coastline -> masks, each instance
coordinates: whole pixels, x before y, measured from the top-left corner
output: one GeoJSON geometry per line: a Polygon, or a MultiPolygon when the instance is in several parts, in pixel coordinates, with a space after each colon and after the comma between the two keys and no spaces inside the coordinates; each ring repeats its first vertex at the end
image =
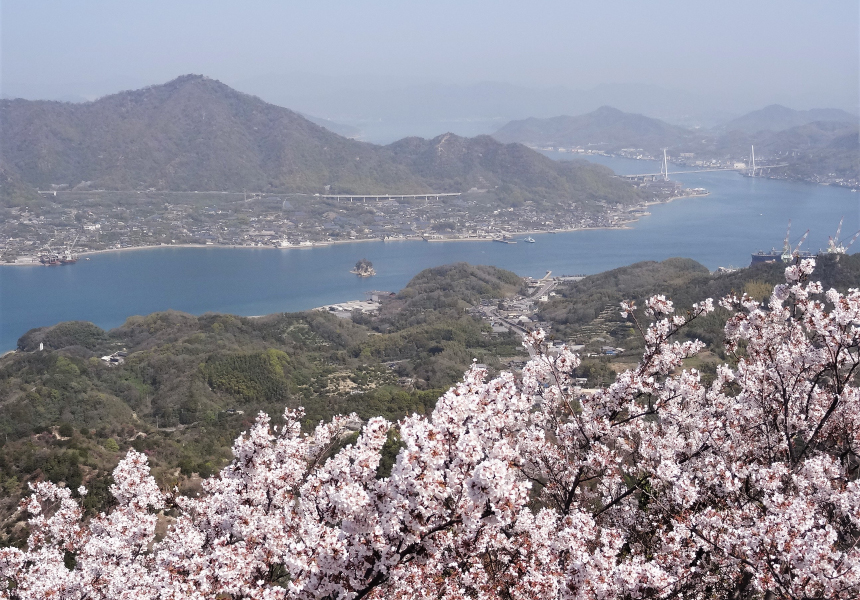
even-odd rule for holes
{"type": "Polygon", "coordinates": [[[663,200],[647,201],[642,204],[645,206],[650,206],[662,204],[667,204],[671,203],[676,200],[709,196],[711,192],[707,191],[705,193],[691,194],[676,196],[663,200]]]}
{"type": "MultiPolygon", "coordinates": [[[[495,238],[487,237],[465,237],[461,238],[451,237],[429,239],[420,235],[410,237],[400,238],[363,238],[351,240],[336,240],[316,242],[306,245],[277,246],[269,245],[254,246],[227,244],[174,244],[148,245],[96,250],[83,251],[78,254],[79,259],[100,254],[173,248],[222,249],[271,250],[303,250],[337,245],[373,242],[383,242],[387,243],[400,242],[493,242],[495,238]]],[[[564,229],[517,231],[504,234],[508,236],[516,236],[593,230],[616,229],[632,229],[628,225],[637,219],[633,219],[619,226],[610,226],[564,229]]],[[[28,256],[25,260],[19,259],[14,262],[0,262],[0,266],[13,267],[38,267],[47,266],[40,263],[38,257],[28,256]]]]}
{"type": "MultiPolygon", "coordinates": [[[[215,248],[261,250],[301,250],[343,244],[350,244],[370,242],[404,242],[421,241],[437,243],[446,242],[493,242],[495,237],[451,237],[431,238],[421,235],[408,237],[388,238],[375,237],[344,240],[326,240],[303,245],[278,246],[270,245],[253,246],[230,244],[167,244],[134,246],[83,251],[78,253],[79,259],[95,255],[106,253],[148,250],[166,248],[215,248]]],[[[642,215],[636,216],[630,215],[629,219],[621,221],[619,225],[611,226],[583,227],[536,230],[511,231],[503,234],[510,237],[598,230],[632,230],[631,224],[637,222],[642,215]]],[[[703,194],[693,194],[677,196],[671,198],[644,202],[629,210],[633,211],[658,204],[666,204],[680,199],[707,196],[708,192],[703,194]]],[[[28,256],[26,260],[18,259],[14,262],[0,262],[0,266],[43,266],[35,256],[28,256]]]]}

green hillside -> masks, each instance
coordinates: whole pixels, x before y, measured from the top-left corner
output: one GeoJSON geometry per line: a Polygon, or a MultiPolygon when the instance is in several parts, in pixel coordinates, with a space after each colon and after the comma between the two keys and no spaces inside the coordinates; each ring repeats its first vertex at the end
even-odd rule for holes
{"type": "Polygon", "coordinates": [[[23,206],[34,206],[40,204],[41,199],[35,188],[23,182],[18,174],[0,161],[0,207],[23,206]]]}
{"type": "Polygon", "coordinates": [[[163,85],[119,93],[83,104],[19,100],[0,100],[0,120],[4,133],[0,141],[0,155],[11,173],[27,185],[49,190],[52,185],[74,190],[262,191],[267,192],[383,194],[387,193],[462,192],[474,188],[494,190],[501,185],[529,198],[561,199],[585,202],[607,200],[624,203],[639,199],[636,190],[613,179],[611,171],[587,165],[561,165],[520,145],[504,145],[488,137],[468,139],[446,134],[430,141],[412,138],[383,147],[344,138],[290,110],[267,103],[207,77],[188,74],[163,85]]]}
{"type": "Polygon", "coordinates": [[[559,162],[548,158],[520,144],[503,144],[488,136],[465,138],[451,134],[446,134],[430,140],[419,138],[405,138],[386,147],[392,154],[396,162],[406,167],[435,189],[467,190],[473,188],[493,190],[497,193],[517,191],[527,199],[578,198],[613,203],[627,203],[639,198],[625,182],[614,177],[611,169],[582,161],[574,162],[559,162]]]}
{"type": "Polygon", "coordinates": [[[326,312],[276,314],[256,319],[214,314],[198,317],[174,311],[130,318],[122,326],[107,332],[88,322],[70,322],[32,330],[19,339],[19,352],[0,358],[0,540],[0,544],[22,540],[22,516],[13,512],[29,481],[47,478],[77,488],[83,480],[92,485],[87,507],[100,511],[108,500],[109,473],[126,449],[132,446],[147,453],[155,475],[163,486],[179,485],[184,493],[193,493],[200,479],[219,469],[229,457],[230,445],[240,431],[247,429],[261,409],[277,419],[286,407],[305,406],[307,428],[335,414],[357,413],[363,420],[380,414],[392,419],[430,410],[443,390],[458,380],[474,358],[499,370],[499,357],[518,354],[519,342],[513,335],[489,336],[487,324],[465,314],[462,308],[487,297],[500,297],[519,289],[522,280],[514,274],[497,268],[459,264],[422,271],[395,297],[385,300],[382,315],[342,319],[326,312]],[[111,367],[99,357],[124,351],[123,363],[111,367]]]}
{"type": "MultiPolygon", "coordinates": [[[[566,284],[557,290],[558,295],[540,307],[540,319],[553,323],[555,335],[564,339],[572,339],[595,349],[614,344],[636,353],[641,347],[641,340],[630,322],[620,316],[620,301],[631,300],[640,308],[646,298],[660,293],[673,301],[678,310],[686,310],[694,303],[710,297],[716,300],[731,293],[746,293],[762,301],[769,297],[774,285],[784,282],[785,263],[765,263],[728,273],[712,273],[698,262],[684,258],[672,258],[661,262],[647,261],[586,277],[580,281],[566,284]]],[[[818,256],[813,280],[822,282],[826,289],[832,287],[844,292],[860,283],[860,254],[835,256],[818,256]]],[[[718,351],[721,346],[724,314],[720,310],[697,322],[688,331],[688,336],[702,339],[718,351]]],[[[647,323],[648,319],[640,310],[636,315],[641,323],[647,323]]]]}
{"type": "Polygon", "coordinates": [[[843,129],[830,138],[825,145],[810,148],[793,156],[788,159],[789,165],[782,171],[792,178],[804,180],[809,180],[823,173],[830,174],[845,179],[860,179],[860,130],[856,127],[843,129]]]}
{"type": "Polygon", "coordinates": [[[345,187],[375,186],[374,191],[398,185],[416,192],[422,183],[388,160],[375,147],[338,136],[290,110],[265,103],[258,98],[238,92],[217,81],[202,76],[186,75],[165,84],[108,96],[93,102],[78,104],[42,101],[2,100],[0,109],[4,135],[0,147],[4,159],[29,184],[45,187],[53,183],[104,189],[228,190],[289,188],[298,191],[318,191],[325,185],[333,182],[345,187]]]}

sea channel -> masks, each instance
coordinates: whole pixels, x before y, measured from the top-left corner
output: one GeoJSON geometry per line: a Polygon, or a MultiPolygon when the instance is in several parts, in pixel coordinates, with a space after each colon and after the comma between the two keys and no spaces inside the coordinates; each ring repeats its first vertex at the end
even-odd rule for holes
{"type": "MultiPolygon", "coordinates": [[[[734,172],[702,172],[672,176],[687,187],[705,187],[709,196],[688,198],[649,207],[649,213],[627,229],[582,231],[533,235],[534,243],[375,241],[310,248],[158,248],[97,254],[74,265],[55,267],[0,267],[0,352],[14,349],[18,338],[29,329],[69,320],[88,320],[106,329],[121,325],[128,316],[172,309],[191,313],[222,312],[248,316],[305,309],[363,297],[367,290],[399,291],[423,268],[461,261],[499,266],[525,276],[542,276],[550,269],[554,275],[595,273],[644,260],[658,260],[678,256],[693,258],[713,270],[721,266],[747,266],[752,251],[781,246],[789,218],[793,221],[792,240],[796,243],[806,229],[811,230],[804,249],[824,248],[844,215],[843,238],[860,228],[860,194],[844,188],[746,177],[734,172]],[[349,272],[360,258],[370,259],[378,275],[364,280],[349,272]]],[[[589,158],[623,174],[659,172],[659,163],[598,156],[589,158]]]]}

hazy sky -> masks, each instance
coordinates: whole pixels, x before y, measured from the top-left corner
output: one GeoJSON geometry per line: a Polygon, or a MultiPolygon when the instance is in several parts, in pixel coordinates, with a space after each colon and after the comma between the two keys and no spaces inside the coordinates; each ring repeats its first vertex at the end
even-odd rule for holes
{"type": "Polygon", "coordinates": [[[797,108],[832,106],[856,110],[860,85],[860,4],[855,0],[755,0],[707,2],[673,1],[487,1],[449,0],[309,1],[89,1],[2,0],[0,91],[5,95],[32,98],[89,97],[166,81],[185,73],[204,73],[241,89],[245,80],[301,72],[342,82],[345,86],[372,85],[393,87],[408,84],[496,81],[535,86],[588,88],[605,83],[645,82],[757,106],[777,101],[797,108]]]}

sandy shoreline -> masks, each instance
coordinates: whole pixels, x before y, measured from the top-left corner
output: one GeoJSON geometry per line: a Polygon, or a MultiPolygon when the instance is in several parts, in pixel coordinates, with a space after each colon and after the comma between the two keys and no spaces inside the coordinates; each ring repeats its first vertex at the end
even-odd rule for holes
{"type": "MultiPolygon", "coordinates": [[[[385,239],[377,237],[346,240],[338,240],[324,241],[302,246],[294,245],[284,247],[267,245],[263,246],[232,245],[218,244],[168,244],[137,246],[86,251],[78,253],[79,258],[83,259],[89,256],[106,253],[136,251],[169,248],[211,248],[264,250],[299,250],[317,248],[341,244],[351,244],[369,242],[406,242],[423,241],[436,243],[447,242],[493,242],[495,238],[477,237],[453,238],[428,238],[420,236],[405,238],[389,238],[385,239]]],[[[638,217],[632,217],[617,226],[588,227],[561,229],[515,231],[503,234],[510,238],[514,236],[523,236],[597,230],[620,230],[631,229],[630,225],[638,221],[638,217]]],[[[38,261],[38,257],[29,257],[25,259],[19,259],[14,262],[0,262],[0,266],[44,266],[38,261]]],[[[644,207],[667,203],[685,198],[705,196],[709,193],[679,196],[668,199],[642,203],[632,210],[637,210],[644,207]]]]}

